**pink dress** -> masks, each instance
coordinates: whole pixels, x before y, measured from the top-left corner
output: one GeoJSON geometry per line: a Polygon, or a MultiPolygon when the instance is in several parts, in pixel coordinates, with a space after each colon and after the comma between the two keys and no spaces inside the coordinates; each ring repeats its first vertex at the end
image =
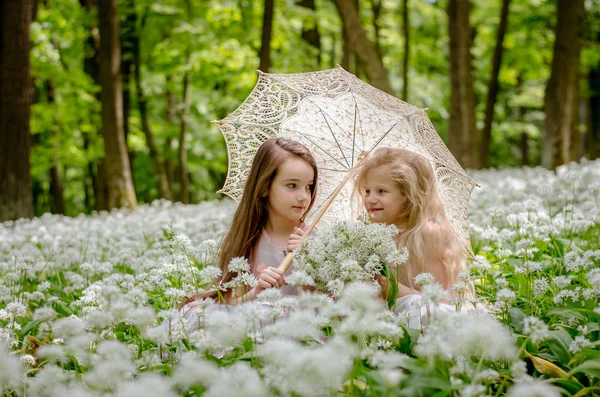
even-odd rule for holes
{"type": "MultiPolygon", "coordinates": [[[[258,277],[261,274],[256,271],[259,264],[263,264],[267,267],[278,267],[285,257],[287,253],[287,247],[279,246],[273,244],[267,233],[263,230],[257,246],[255,257],[250,260],[251,271],[258,277]]],[[[227,311],[232,310],[233,306],[225,304],[216,303],[198,306],[195,302],[186,305],[180,310],[181,320],[185,322],[186,330],[190,332],[202,327],[204,316],[210,313],[218,311],[227,311]]],[[[281,288],[282,295],[298,295],[297,286],[286,285],[281,288]]],[[[288,274],[292,272],[294,268],[290,268],[287,273],[288,274]]],[[[165,327],[169,322],[165,320],[165,327]]]]}
{"type": "MultiPolygon", "coordinates": [[[[267,267],[279,267],[279,266],[287,254],[287,246],[278,246],[273,243],[265,230],[263,229],[256,251],[255,257],[250,262],[252,271],[257,278],[261,275],[256,270],[259,264],[263,264],[267,267]]],[[[297,287],[289,285],[286,285],[281,288],[282,295],[297,295],[297,287]]],[[[285,274],[289,274],[293,272],[293,266],[285,274]]]]}

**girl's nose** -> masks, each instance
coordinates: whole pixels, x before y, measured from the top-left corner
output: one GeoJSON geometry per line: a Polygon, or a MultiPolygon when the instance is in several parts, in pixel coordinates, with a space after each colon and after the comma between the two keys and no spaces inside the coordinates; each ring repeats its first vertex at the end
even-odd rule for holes
{"type": "Polygon", "coordinates": [[[302,190],[299,195],[298,200],[301,201],[309,201],[310,199],[310,191],[302,190]]]}

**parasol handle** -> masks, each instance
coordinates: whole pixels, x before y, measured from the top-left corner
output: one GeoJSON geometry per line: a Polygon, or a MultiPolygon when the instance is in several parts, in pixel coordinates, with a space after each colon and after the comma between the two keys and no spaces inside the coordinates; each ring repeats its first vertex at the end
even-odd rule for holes
{"type": "MultiPolygon", "coordinates": [[[[350,178],[357,166],[361,163],[362,159],[358,161],[354,166],[351,171],[346,174],[336,189],[324,204],[319,212],[316,216],[313,222],[306,231],[306,235],[310,234],[329,207],[338,194],[342,189],[350,178]]],[[[288,270],[292,263],[293,257],[293,253],[289,252],[279,266],[279,269],[283,269],[284,273],[288,270]]]]}

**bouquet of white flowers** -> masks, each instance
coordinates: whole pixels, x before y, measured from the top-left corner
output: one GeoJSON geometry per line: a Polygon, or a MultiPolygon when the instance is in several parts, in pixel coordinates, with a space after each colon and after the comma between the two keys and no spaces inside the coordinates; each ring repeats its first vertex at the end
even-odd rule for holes
{"type": "Polygon", "coordinates": [[[321,228],[308,238],[304,248],[297,251],[294,260],[294,266],[295,270],[293,279],[304,280],[304,284],[314,285],[318,291],[330,293],[335,296],[339,296],[347,284],[358,281],[373,281],[376,275],[381,274],[390,279],[391,290],[387,299],[391,306],[395,301],[397,293],[397,284],[390,269],[391,265],[396,267],[408,259],[407,249],[398,249],[394,237],[398,232],[397,227],[382,224],[341,221],[321,228]]]}

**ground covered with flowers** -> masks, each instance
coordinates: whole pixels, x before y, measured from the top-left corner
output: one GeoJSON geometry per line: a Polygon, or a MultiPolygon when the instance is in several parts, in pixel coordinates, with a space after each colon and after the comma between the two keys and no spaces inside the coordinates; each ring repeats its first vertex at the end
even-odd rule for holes
{"type": "MultiPolygon", "coordinates": [[[[472,173],[481,186],[473,192],[469,217],[475,258],[470,264],[470,274],[477,291],[477,301],[463,302],[481,309],[454,313],[435,311],[436,301],[444,292],[427,287],[421,303],[430,313],[427,327],[408,328],[411,313],[390,311],[372,283],[353,283],[334,294],[302,293],[297,297],[281,296],[277,290],[266,290],[257,301],[244,303],[230,310],[209,311],[210,303],[201,304],[195,312],[203,326],[189,333],[176,307],[183,297],[207,287],[219,272],[209,263],[235,206],[230,200],[185,206],[161,202],[143,206],[137,212],[117,211],[73,218],[50,216],[0,225],[0,394],[14,396],[334,396],[559,396],[592,396],[600,393],[600,326],[600,160],[561,167],[556,173],[541,169],[488,170],[472,173]]],[[[253,283],[251,276],[240,271],[239,282],[253,283]]]]}

